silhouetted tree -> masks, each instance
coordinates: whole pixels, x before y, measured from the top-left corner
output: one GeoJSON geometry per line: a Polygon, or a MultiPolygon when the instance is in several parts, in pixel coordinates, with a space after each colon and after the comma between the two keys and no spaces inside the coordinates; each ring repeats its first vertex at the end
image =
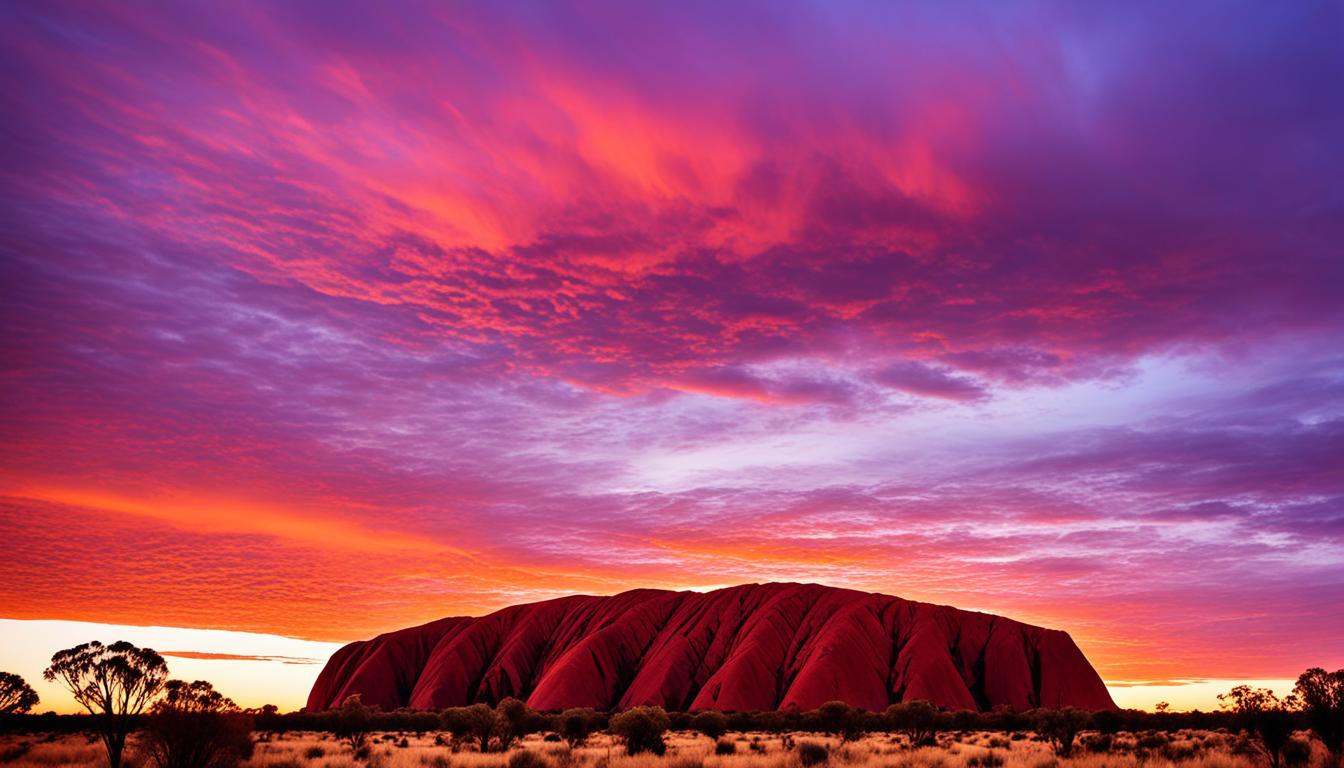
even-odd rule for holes
{"type": "Polygon", "coordinates": [[[251,734],[252,722],[231,700],[214,690],[210,683],[203,681],[188,682],[170,679],[164,686],[164,697],[154,704],[146,721],[144,747],[151,761],[159,768],[231,768],[251,756],[253,749],[251,734]]]}
{"type": "Polygon", "coordinates": [[[22,714],[31,710],[40,700],[38,695],[20,675],[7,672],[0,672],[0,715],[15,714],[22,714]]]}
{"type": "Polygon", "coordinates": [[[360,694],[352,694],[343,701],[340,707],[333,712],[333,731],[337,737],[348,744],[357,757],[364,752],[369,734],[374,728],[372,712],[368,706],[364,705],[360,694]]]}
{"type": "Polygon", "coordinates": [[[136,726],[137,718],[162,688],[168,672],[166,664],[162,657],[151,649],[142,649],[124,640],[105,646],[97,640],[55,653],[50,665],[43,673],[46,680],[60,683],[69,690],[76,701],[94,716],[93,721],[107,752],[110,768],[121,768],[126,739],[136,726]]]}
{"type": "Polygon", "coordinates": [[[1257,746],[1267,758],[1272,768],[1278,768],[1281,762],[1283,749],[1291,737],[1294,727],[1294,719],[1290,703],[1283,702],[1268,689],[1258,689],[1243,685],[1233,688],[1229,693],[1218,696],[1224,708],[1237,715],[1242,729],[1254,737],[1257,746]]]}
{"type": "Polygon", "coordinates": [[[668,716],[661,707],[637,707],[616,715],[611,718],[609,727],[612,733],[625,739],[627,754],[633,755],[648,752],[661,756],[666,752],[666,746],[662,738],[669,726],[668,716]]]}
{"type": "Polygon", "coordinates": [[[1074,748],[1076,736],[1090,723],[1090,712],[1070,707],[1059,709],[1038,709],[1031,714],[1035,731],[1048,740],[1058,756],[1067,758],[1071,755],[1074,748]]]}
{"type": "Polygon", "coordinates": [[[728,719],[722,712],[707,710],[695,714],[689,724],[691,729],[708,737],[712,740],[717,740],[727,732],[729,724],[728,719]]]}
{"type": "Polygon", "coordinates": [[[923,700],[913,700],[890,705],[884,713],[884,718],[891,729],[904,733],[913,746],[930,745],[936,743],[942,713],[930,702],[923,700]]]}
{"type": "Polygon", "coordinates": [[[1344,669],[1327,673],[1323,668],[1315,667],[1307,670],[1298,678],[1294,691],[1295,696],[1305,714],[1314,735],[1323,743],[1335,764],[1344,763],[1344,669]]]}

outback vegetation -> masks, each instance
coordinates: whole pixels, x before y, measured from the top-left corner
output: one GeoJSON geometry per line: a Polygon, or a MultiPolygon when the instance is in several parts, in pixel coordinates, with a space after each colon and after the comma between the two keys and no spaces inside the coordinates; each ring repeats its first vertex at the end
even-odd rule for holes
{"type": "MultiPolygon", "coordinates": [[[[1344,672],[1314,668],[1302,673],[1292,694],[1282,699],[1269,691],[1240,685],[1223,696],[1219,712],[1121,711],[1088,712],[1069,708],[1012,712],[944,711],[925,701],[898,702],[881,712],[868,712],[835,700],[808,712],[668,712],[655,706],[609,713],[584,708],[539,713],[517,698],[437,711],[414,710],[378,711],[352,696],[330,711],[281,713],[273,706],[244,711],[205,681],[169,680],[161,656],[125,643],[90,643],[55,654],[46,678],[64,683],[89,715],[23,714],[37,697],[19,694],[22,703],[0,716],[0,764],[55,767],[100,765],[169,768],[825,768],[1124,768],[1142,766],[1340,768],[1344,723],[1344,672]]],[[[0,675],[8,689],[24,692],[26,683],[13,674],[0,675]]]]}

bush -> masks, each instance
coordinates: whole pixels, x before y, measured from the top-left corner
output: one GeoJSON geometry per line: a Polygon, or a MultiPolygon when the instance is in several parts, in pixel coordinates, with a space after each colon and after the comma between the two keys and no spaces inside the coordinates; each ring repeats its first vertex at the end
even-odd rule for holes
{"type": "Polygon", "coordinates": [[[849,741],[861,739],[866,730],[865,712],[838,700],[825,703],[809,714],[809,718],[813,721],[818,729],[825,733],[837,736],[843,741],[849,741]]]}
{"type": "Polygon", "coordinates": [[[800,763],[805,768],[826,765],[829,760],[829,752],[825,746],[814,742],[799,742],[797,746],[797,752],[800,763]]]}
{"type": "Polygon", "coordinates": [[[1033,719],[1037,732],[1050,742],[1056,754],[1061,757],[1068,757],[1072,754],[1075,738],[1090,723],[1090,713],[1079,709],[1069,707],[1061,709],[1041,709],[1033,711],[1033,719]]]}
{"type": "Polygon", "coordinates": [[[888,727],[906,734],[913,746],[933,745],[936,741],[938,732],[944,720],[939,710],[930,702],[922,700],[915,700],[891,705],[884,713],[884,718],[888,727]]]}
{"type": "Polygon", "coordinates": [[[696,714],[689,722],[690,728],[716,741],[728,731],[728,718],[718,711],[704,711],[696,714]]]}
{"type": "Polygon", "coordinates": [[[1312,748],[1309,741],[1299,738],[1292,738],[1283,747],[1281,753],[1283,764],[1289,768],[1296,768],[1307,765],[1311,758],[1312,748]]]}
{"type": "Polygon", "coordinates": [[[603,715],[590,708],[573,708],[562,711],[557,717],[554,727],[569,745],[572,749],[583,744],[600,723],[603,715]]]}
{"type": "Polygon", "coordinates": [[[527,749],[521,749],[512,753],[507,761],[508,768],[551,768],[549,761],[544,757],[538,753],[527,749]]]}
{"type": "Polygon", "coordinates": [[[159,768],[232,768],[253,754],[253,744],[251,736],[252,722],[232,701],[218,693],[205,681],[188,682],[170,679],[164,686],[165,697],[155,704],[145,724],[144,748],[151,762],[159,768]]]}
{"type": "Polygon", "coordinates": [[[1111,734],[1101,733],[1085,739],[1081,743],[1089,752],[1098,753],[1108,753],[1112,751],[1114,747],[1114,738],[1111,734]]]}
{"type": "Polygon", "coordinates": [[[333,730],[336,736],[347,743],[358,757],[362,749],[367,754],[367,743],[368,736],[373,727],[371,710],[363,704],[359,693],[346,698],[339,709],[334,712],[333,730]]]}
{"type": "Polygon", "coordinates": [[[456,739],[477,741],[482,754],[489,751],[491,737],[495,734],[497,723],[496,711],[485,704],[480,703],[467,707],[450,708],[444,711],[442,717],[443,725],[456,739]]]}
{"type": "Polygon", "coordinates": [[[611,732],[625,740],[627,754],[632,755],[648,752],[661,756],[666,752],[666,746],[662,738],[669,726],[668,716],[661,707],[636,707],[612,717],[609,726],[611,732]]]}
{"type": "Polygon", "coordinates": [[[965,765],[969,768],[998,768],[1004,765],[1005,761],[1003,757],[992,751],[989,751],[982,755],[974,756],[967,759],[965,765]]]}
{"type": "Polygon", "coordinates": [[[715,755],[731,755],[736,753],[736,745],[733,741],[726,739],[719,739],[716,743],[714,751],[715,755]]]}
{"type": "Polygon", "coordinates": [[[305,758],[312,760],[324,757],[326,753],[324,748],[318,745],[314,745],[306,749],[304,753],[305,758]]]}

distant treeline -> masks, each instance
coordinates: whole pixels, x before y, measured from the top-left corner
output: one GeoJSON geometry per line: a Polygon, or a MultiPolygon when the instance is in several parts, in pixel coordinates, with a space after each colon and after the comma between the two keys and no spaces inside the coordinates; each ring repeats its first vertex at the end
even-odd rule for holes
{"type": "MultiPolygon", "coordinates": [[[[871,712],[850,708],[841,713],[833,704],[831,710],[744,712],[723,712],[724,732],[806,732],[842,735],[842,731],[869,733],[896,732],[906,730],[897,712],[871,712]]],[[[1236,729],[1240,723],[1235,712],[1149,712],[1138,710],[1100,711],[1089,715],[1085,729],[1104,733],[1156,731],[1236,729]]],[[[387,712],[369,708],[370,730],[421,734],[441,731],[466,737],[472,708],[462,707],[437,711],[402,709],[387,712]]],[[[1008,732],[1032,730],[1041,711],[1016,712],[1004,710],[985,713],[965,710],[936,712],[933,727],[938,731],[987,731],[1008,732]]],[[[250,715],[254,731],[280,733],[296,731],[339,732],[344,728],[344,716],[340,709],[317,712],[302,711],[282,713],[271,707],[245,711],[250,715]]],[[[62,714],[50,713],[0,716],[0,732],[43,732],[70,733],[90,731],[96,717],[86,714],[62,714]]],[[[524,733],[564,733],[566,720],[579,716],[588,718],[587,731],[594,733],[607,730],[611,713],[592,710],[567,710],[563,712],[529,712],[526,723],[519,723],[524,733]]],[[[693,731],[706,723],[694,723],[699,713],[667,711],[670,731],[693,731]]]]}
{"type": "MultiPolygon", "coordinates": [[[[0,671],[0,732],[57,733],[88,732],[105,744],[110,768],[122,768],[128,737],[142,730],[142,744],[155,768],[186,766],[235,766],[252,755],[256,741],[285,731],[326,731],[348,745],[356,758],[368,757],[373,732],[436,733],[435,742],[453,748],[506,752],[528,734],[546,733],[545,739],[577,746],[602,730],[620,739],[629,754],[665,753],[664,733],[691,730],[716,740],[730,732],[784,732],[781,741],[792,742],[791,732],[824,733],[848,742],[870,733],[902,733],[912,746],[935,744],[939,733],[980,731],[1031,732],[1051,744],[1057,756],[1069,757],[1084,731],[1097,731],[1091,742],[1109,744],[1112,734],[1123,732],[1227,729],[1244,734],[1275,768],[1311,753],[1310,743],[1294,735],[1305,728],[1322,743],[1335,765],[1344,757],[1344,670],[1309,669],[1300,676],[1291,695],[1281,699],[1270,690],[1241,685],[1219,697],[1224,711],[1173,713],[1162,703],[1154,713],[1132,710],[1088,712],[1077,708],[979,711],[945,711],[923,700],[900,702],[874,713],[834,700],[809,711],[728,712],[668,712],[659,707],[643,706],[612,713],[583,708],[552,712],[535,711],[518,698],[434,711],[403,709],[387,712],[365,705],[358,694],[347,697],[338,708],[326,711],[282,713],[273,704],[257,709],[242,709],[207,682],[168,679],[168,668],[160,653],[122,641],[109,644],[93,641],[56,652],[43,678],[61,684],[89,715],[30,714],[41,700],[20,675],[0,671]]],[[[826,751],[820,744],[799,742],[791,748],[826,751]]],[[[715,749],[733,750],[731,742],[720,742],[715,749]]],[[[804,766],[825,761],[802,758],[804,766]]]]}

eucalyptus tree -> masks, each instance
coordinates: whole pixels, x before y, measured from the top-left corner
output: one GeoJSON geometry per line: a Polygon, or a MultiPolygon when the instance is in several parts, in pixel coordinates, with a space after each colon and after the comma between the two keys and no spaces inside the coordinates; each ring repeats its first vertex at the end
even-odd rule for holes
{"type": "Polygon", "coordinates": [[[163,688],[168,672],[165,660],[152,649],[140,648],[124,640],[106,646],[96,640],[55,653],[44,673],[45,680],[62,684],[93,717],[94,726],[106,749],[110,768],[120,768],[127,738],[135,729],[140,715],[163,688]]]}

